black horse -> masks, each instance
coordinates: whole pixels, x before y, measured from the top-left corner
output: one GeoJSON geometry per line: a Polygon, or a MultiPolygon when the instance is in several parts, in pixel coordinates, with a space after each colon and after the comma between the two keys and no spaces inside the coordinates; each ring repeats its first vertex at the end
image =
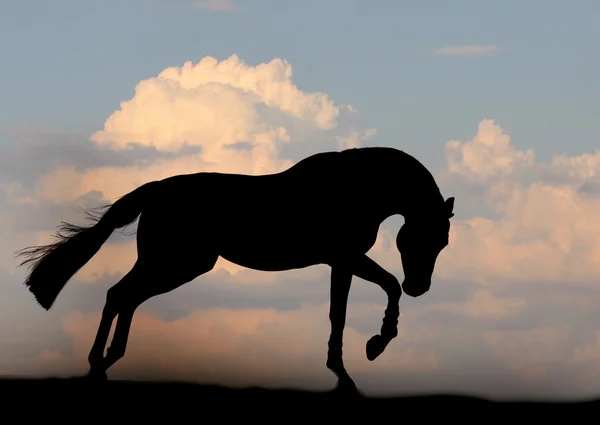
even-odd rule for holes
{"type": "Polygon", "coordinates": [[[89,354],[90,376],[106,379],[106,371],[125,354],[129,330],[135,310],[151,297],[169,292],[210,271],[219,257],[244,267],[264,271],[282,271],[322,264],[331,266],[330,299],[330,333],[327,367],[337,375],[340,386],[356,389],[344,367],[342,357],[342,344],[348,298],[352,277],[356,276],[379,285],[387,294],[388,302],[380,333],[367,341],[366,354],[371,361],[378,357],[398,332],[399,302],[402,292],[416,298],[429,290],[436,260],[440,252],[447,246],[455,198],[444,199],[431,173],[415,158],[394,148],[370,147],[314,154],[282,172],[259,176],[205,172],[176,176],[144,184],[116,201],[87,214],[96,224],[86,227],[64,223],[56,233],[57,241],[49,245],[25,248],[16,254],[27,257],[21,265],[30,264],[31,271],[25,283],[41,305],[48,310],[68,280],[91,259],[114,231],[133,222],[140,216],[137,231],[138,257],[134,266],[118,283],[109,289],[95,341],[89,354]],[[395,240],[401,256],[405,278],[401,286],[395,276],[385,270],[366,255],[375,243],[380,224],[395,213],[404,216],[405,221],[395,240]],[[104,353],[113,320],[118,316],[115,332],[105,357],[104,353]]]}

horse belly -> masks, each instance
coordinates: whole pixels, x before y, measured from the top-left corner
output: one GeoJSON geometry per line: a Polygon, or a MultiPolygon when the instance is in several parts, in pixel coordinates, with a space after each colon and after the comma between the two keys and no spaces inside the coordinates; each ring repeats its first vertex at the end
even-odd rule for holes
{"type": "Polygon", "coordinates": [[[235,244],[221,245],[219,251],[220,256],[227,260],[240,266],[257,270],[268,271],[281,271],[302,268],[320,263],[318,251],[307,248],[305,243],[296,243],[292,240],[282,242],[279,238],[274,239],[262,236],[263,238],[237,240],[235,244]]]}
{"type": "Polygon", "coordinates": [[[246,268],[262,271],[272,272],[292,270],[304,268],[323,263],[315,257],[279,254],[266,255],[259,253],[230,252],[220,253],[221,257],[230,262],[246,268]]]}
{"type": "Polygon", "coordinates": [[[219,247],[219,255],[226,260],[244,267],[264,271],[281,271],[302,268],[322,263],[324,258],[321,254],[323,245],[322,236],[317,232],[313,232],[306,229],[297,227],[293,228],[285,226],[261,226],[259,222],[255,222],[244,229],[232,229],[220,238],[219,247]]]}

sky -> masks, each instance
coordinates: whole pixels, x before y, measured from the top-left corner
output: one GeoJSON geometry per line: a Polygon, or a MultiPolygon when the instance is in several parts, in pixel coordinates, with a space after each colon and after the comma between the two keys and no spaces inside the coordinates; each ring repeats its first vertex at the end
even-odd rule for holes
{"type": "MultiPolygon", "coordinates": [[[[92,207],[117,198],[144,183],[177,174],[211,171],[259,174],[282,171],[312,153],[364,146],[390,146],[411,153],[432,171],[445,197],[456,197],[449,244],[438,259],[431,290],[420,298],[402,297],[398,336],[374,363],[366,360],[365,342],[380,329],[387,298],[378,286],[354,277],[344,339],[344,362],[365,395],[458,393],[498,399],[586,399],[600,396],[600,157],[597,118],[600,111],[600,27],[596,24],[600,3],[591,1],[381,1],[105,0],[0,0],[0,376],[76,376],[88,372],[87,360],[107,291],[131,268],[136,257],[135,237],[116,232],[86,266],[69,282],[50,311],[43,310],[22,284],[27,272],[13,255],[19,248],[49,242],[60,221],[85,222],[77,207],[92,207]]],[[[170,379],[227,385],[326,390],[334,388],[336,377],[325,368],[328,335],[329,268],[322,266],[277,273],[250,271],[220,259],[212,271],[168,294],[148,300],[135,313],[126,356],[108,372],[111,379],[170,379]]],[[[402,265],[393,240],[404,219],[395,215],[384,222],[370,256],[402,281],[402,265]]],[[[393,197],[393,182],[381,182],[393,197]]]]}

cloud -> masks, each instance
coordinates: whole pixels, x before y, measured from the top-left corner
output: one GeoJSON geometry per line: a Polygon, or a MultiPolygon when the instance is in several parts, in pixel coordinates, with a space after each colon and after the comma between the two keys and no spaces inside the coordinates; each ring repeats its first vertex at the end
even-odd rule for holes
{"type": "Polygon", "coordinates": [[[201,144],[208,148],[249,141],[275,130],[271,136],[287,141],[286,130],[263,121],[268,117],[279,118],[277,111],[322,130],[335,129],[340,110],[327,95],[319,92],[305,93],[298,89],[292,81],[292,67],[286,60],[278,59],[255,66],[246,65],[236,54],[220,62],[212,57],[206,57],[196,64],[188,61],[181,67],[170,67],[162,71],[157,77],[144,80],[137,85],[134,98],[121,104],[121,108],[107,119],[104,130],[94,134],[92,139],[101,144],[114,143],[116,149],[125,149],[127,144],[136,140],[144,145],[156,146],[161,151],[177,150],[185,140],[194,145],[201,144]]]}
{"type": "MultiPolygon", "coordinates": [[[[381,293],[371,284],[363,284],[357,280],[352,288],[344,340],[344,358],[349,371],[367,394],[385,394],[454,391],[493,397],[554,396],[579,397],[593,395],[594,383],[588,376],[598,374],[597,330],[591,319],[597,315],[598,307],[589,300],[597,297],[598,291],[583,297],[569,297],[570,290],[549,291],[551,296],[520,292],[520,299],[500,295],[497,289],[471,292],[466,299],[452,301],[450,297],[402,300],[398,337],[374,363],[365,359],[365,342],[379,330],[385,306],[382,298],[369,302],[369,294],[381,293]]],[[[326,280],[291,283],[290,276],[280,275],[271,287],[248,287],[243,283],[220,279],[206,280],[200,285],[191,285],[145,303],[136,313],[131,330],[127,354],[110,372],[111,379],[171,379],[239,386],[293,387],[320,390],[332,389],[336,378],[324,367],[329,329],[326,280]],[[282,309],[279,299],[295,299],[300,303],[292,308],[282,309]],[[171,315],[189,300],[200,300],[204,302],[190,305],[177,315],[171,315]],[[319,295],[306,297],[306,285],[320,288],[319,295]],[[277,296],[269,298],[274,288],[282,287],[277,296]],[[262,306],[254,301],[264,299],[262,306]]],[[[70,288],[53,313],[39,312],[24,323],[16,311],[13,317],[28,329],[19,334],[21,341],[12,336],[7,324],[2,342],[19,344],[20,356],[14,355],[16,348],[6,344],[0,362],[0,367],[12,374],[66,376],[80,375],[88,371],[87,356],[98,326],[103,298],[94,286],[70,288]],[[72,312],[82,306],[83,299],[74,292],[86,293],[86,299],[95,299],[95,305],[86,312],[72,312]],[[63,317],[54,331],[49,328],[47,316],[52,323],[63,317]],[[36,330],[36,320],[44,325],[36,330]]],[[[456,283],[454,288],[444,288],[443,282],[436,282],[435,291],[461,292],[466,284],[456,283]]]]}
{"type": "Polygon", "coordinates": [[[188,3],[188,6],[195,8],[199,8],[206,9],[217,12],[237,13],[241,11],[240,7],[235,4],[232,0],[207,0],[205,1],[195,1],[188,3]]]}
{"type": "Polygon", "coordinates": [[[473,293],[472,298],[462,303],[456,303],[442,302],[434,304],[429,308],[440,310],[460,313],[474,318],[491,317],[509,317],[513,316],[524,308],[526,303],[523,299],[509,299],[497,297],[489,290],[483,289],[479,289],[473,293]]]}
{"type": "MultiPolygon", "coordinates": [[[[201,147],[202,154],[156,160],[144,167],[126,165],[97,167],[80,171],[61,166],[38,180],[37,197],[61,204],[68,204],[81,195],[95,191],[105,198],[114,198],[146,181],[184,172],[212,169],[236,172],[261,172],[256,166],[258,160],[270,170],[281,170],[294,161],[282,158],[277,147],[287,144],[302,146],[302,140],[281,141],[274,132],[262,139],[264,128],[285,128],[284,134],[294,133],[283,126],[286,118],[318,134],[327,134],[327,142],[334,150],[345,139],[367,140],[376,132],[368,129],[329,132],[336,128],[337,118],[347,110],[350,117],[357,112],[337,106],[323,93],[302,93],[290,82],[291,71],[282,60],[252,68],[233,57],[220,63],[210,57],[195,65],[188,63],[181,68],[167,68],[160,78],[147,80],[139,84],[134,97],[108,118],[104,129],[94,134],[95,141],[113,152],[128,152],[132,126],[137,128],[139,146],[151,146],[158,152],[177,152],[183,129],[189,128],[189,145],[201,147]],[[256,151],[230,148],[242,138],[229,136],[230,120],[246,123],[240,127],[270,148],[256,151]],[[205,93],[212,84],[231,94],[231,109],[247,110],[250,124],[244,121],[243,112],[233,118],[217,100],[205,93]],[[206,112],[199,116],[211,117],[207,124],[190,113],[178,113],[190,105],[206,112]],[[164,87],[176,87],[170,102],[165,101],[164,87]],[[267,88],[268,75],[272,76],[273,88],[267,88]],[[268,103],[275,106],[261,110],[268,103]],[[205,137],[210,130],[215,137],[205,137]]],[[[537,161],[533,150],[518,148],[492,119],[479,122],[476,135],[469,141],[450,140],[446,145],[447,169],[436,176],[445,196],[457,196],[456,215],[452,222],[450,245],[439,256],[435,277],[448,280],[466,280],[489,286],[505,282],[561,284],[565,282],[593,284],[600,270],[600,226],[595,218],[600,212],[600,199],[592,189],[599,183],[600,152],[571,157],[560,155],[546,163],[537,161]]],[[[136,258],[134,240],[115,245],[109,244],[81,272],[81,280],[92,281],[107,272],[124,274],[136,258]]],[[[385,267],[399,276],[402,272],[400,257],[393,242],[399,225],[387,222],[381,227],[377,245],[370,254],[385,267]]],[[[272,282],[272,275],[256,272],[238,273],[246,270],[221,259],[212,274],[224,270],[249,282],[272,282]]]]}
{"type": "Polygon", "coordinates": [[[113,199],[150,180],[156,180],[178,174],[212,171],[258,174],[276,172],[288,168],[296,160],[321,150],[337,150],[341,139],[349,138],[354,146],[374,135],[374,131],[358,128],[351,123],[357,113],[347,105],[338,106],[324,92],[304,93],[292,81],[292,66],[281,58],[253,66],[248,65],[235,55],[222,61],[209,56],[194,64],[187,62],[181,67],[168,67],[157,76],[141,81],[137,86],[133,98],[121,103],[121,107],[107,118],[103,129],[93,134],[91,138],[98,147],[127,155],[131,153],[132,144],[158,153],[153,160],[129,165],[121,164],[92,167],[82,170],[70,165],[62,165],[43,175],[39,180],[33,196],[65,204],[93,190],[100,191],[105,198],[113,199]],[[284,157],[288,145],[297,145],[294,157],[284,157]],[[344,118],[346,124],[340,128],[338,118],[344,118]],[[187,149],[187,155],[179,155],[182,149],[187,149]],[[307,138],[314,140],[313,146],[306,142],[307,138]],[[159,154],[172,154],[168,159],[159,154]]]}
{"type": "MultiPolygon", "coordinates": [[[[599,346],[595,326],[599,290],[596,279],[600,271],[600,151],[573,156],[558,155],[546,162],[539,161],[531,148],[517,146],[496,122],[486,119],[478,123],[471,140],[449,140],[445,147],[447,168],[435,176],[445,196],[456,196],[456,216],[452,221],[450,244],[439,257],[431,291],[419,299],[402,298],[401,333],[384,355],[374,363],[366,361],[363,344],[380,328],[386,296],[375,284],[353,279],[344,350],[349,369],[364,388],[479,392],[485,394],[560,393],[577,387],[577,394],[597,388],[599,346]]],[[[60,220],[80,222],[76,205],[91,206],[115,198],[145,182],[177,174],[202,171],[236,172],[254,174],[282,170],[313,152],[365,145],[378,133],[362,123],[354,106],[337,104],[324,92],[304,92],[294,84],[291,64],[280,58],[251,67],[235,55],[221,61],[211,57],[169,68],[137,85],[134,96],[107,117],[104,126],[90,137],[31,129],[11,132],[16,143],[0,154],[0,255],[3,309],[10,319],[1,331],[3,344],[0,368],[4,371],[41,374],[85,373],[87,356],[107,291],[130,268],[136,258],[135,239],[115,235],[65,289],[52,312],[33,313],[22,326],[28,330],[15,335],[11,326],[21,316],[14,301],[36,308],[11,260],[13,251],[33,243],[45,243],[60,220]]],[[[280,273],[265,273],[238,267],[221,259],[213,271],[166,295],[149,300],[135,316],[128,353],[111,374],[116,377],[167,377],[242,384],[297,385],[312,388],[330,388],[336,380],[324,367],[329,326],[327,314],[329,268],[317,267],[280,273]]],[[[384,222],[370,256],[402,280],[402,267],[393,239],[403,220],[394,218],[384,222]]]]}
{"type": "MultiPolygon", "coordinates": [[[[184,318],[168,321],[158,319],[144,312],[138,312],[133,321],[126,355],[111,371],[111,379],[170,379],[238,386],[260,385],[269,387],[300,386],[316,390],[330,389],[335,383],[335,376],[325,368],[328,336],[328,305],[319,305],[283,312],[271,308],[234,310],[216,308],[196,311],[184,318]]],[[[345,333],[345,364],[358,375],[370,370],[379,373],[416,373],[437,370],[439,366],[437,356],[431,351],[422,351],[417,347],[393,345],[375,362],[369,362],[364,353],[364,346],[372,334],[364,334],[347,327],[345,333]]],[[[99,313],[88,314],[72,313],[63,320],[63,329],[73,339],[74,347],[72,355],[53,350],[45,350],[24,360],[18,374],[28,374],[30,366],[36,375],[55,367],[53,376],[72,376],[87,373],[87,357],[100,317],[99,313]]],[[[366,304],[354,306],[354,312],[372,311],[374,307],[366,304]]],[[[417,336],[401,330],[399,339],[411,340],[417,336]]]]}
{"type": "Polygon", "coordinates": [[[79,172],[88,169],[111,166],[113,167],[144,166],[158,159],[169,160],[190,155],[196,155],[201,153],[201,145],[194,146],[184,145],[177,152],[159,151],[152,146],[146,146],[132,143],[128,145],[128,149],[119,151],[98,145],[86,134],[29,127],[11,127],[4,132],[8,139],[6,144],[9,148],[3,146],[5,151],[0,157],[0,182],[13,185],[17,183],[25,188],[30,189],[38,178],[60,167],[70,167],[79,172]]]}
{"type": "Polygon", "coordinates": [[[533,150],[518,150],[497,124],[490,120],[485,120],[480,123],[476,136],[470,141],[449,141],[446,145],[448,169],[437,176],[446,194],[457,195],[457,204],[475,202],[485,206],[489,214],[467,216],[464,210],[453,222],[450,247],[442,253],[437,271],[440,276],[453,279],[464,278],[487,284],[498,283],[506,281],[523,283],[544,281],[556,284],[582,282],[593,284],[600,270],[600,225],[596,219],[600,211],[600,198],[583,191],[582,186],[596,182],[595,172],[600,166],[600,154],[586,154],[576,157],[555,156],[550,163],[536,162],[533,150]]]}
{"type": "Polygon", "coordinates": [[[344,149],[359,148],[363,142],[371,140],[377,133],[377,129],[366,129],[363,133],[356,130],[352,130],[350,136],[344,137],[338,136],[339,148],[340,150],[344,149]]]}
{"type": "Polygon", "coordinates": [[[455,56],[472,56],[491,55],[496,53],[500,49],[496,46],[487,46],[469,45],[467,46],[452,46],[441,48],[434,50],[434,53],[438,55],[455,56]]]}
{"type": "MultiPolygon", "coordinates": [[[[563,395],[573,397],[592,394],[597,385],[586,376],[598,374],[595,318],[600,310],[593,300],[598,298],[600,289],[539,284],[535,287],[516,285],[509,282],[484,288],[470,282],[441,280],[438,275],[430,293],[420,299],[402,298],[399,335],[383,356],[372,363],[365,359],[364,346],[369,337],[379,331],[385,307],[385,294],[375,285],[357,278],[353,280],[344,343],[346,364],[360,386],[369,394],[409,393],[451,391],[498,397],[536,395],[540,397],[563,395]]],[[[254,385],[316,389],[331,389],[335,383],[334,377],[324,366],[329,328],[328,312],[329,270],[326,266],[273,274],[244,270],[231,275],[224,270],[206,275],[170,293],[149,300],[136,312],[126,357],[110,371],[112,379],[178,379],[243,386],[254,385]]],[[[0,368],[10,374],[65,376],[79,375],[88,371],[86,358],[98,325],[106,289],[118,280],[118,275],[81,285],[84,273],[69,284],[50,313],[38,309],[24,317],[14,303],[23,303],[28,294],[13,277],[6,286],[14,289],[15,295],[5,294],[1,308],[9,318],[0,329],[4,345],[0,368]],[[15,321],[24,329],[14,334],[15,321]]],[[[379,239],[374,255],[385,255],[387,243],[384,236],[379,239]]],[[[394,233],[386,229],[382,235],[394,233]]]]}
{"type": "Polygon", "coordinates": [[[491,120],[484,120],[479,123],[477,135],[471,140],[463,143],[457,140],[449,141],[446,145],[446,155],[449,172],[461,174],[473,180],[483,180],[496,175],[505,175],[513,173],[517,167],[531,167],[534,162],[534,153],[532,149],[522,152],[512,145],[510,137],[502,132],[500,127],[491,120]]]}
{"type": "MultiPolygon", "coordinates": [[[[86,194],[97,193],[90,201],[115,198],[147,181],[187,172],[214,170],[228,172],[257,173],[284,169],[295,161],[281,156],[281,146],[292,144],[303,147],[303,139],[293,138],[298,126],[323,138],[324,145],[336,150],[344,140],[366,141],[377,132],[366,128],[338,128],[338,117],[345,114],[345,120],[357,114],[352,108],[335,105],[324,93],[303,93],[291,81],[291,67],[284,61],[276,60],[253,67],[233,56],[223,62],[207,57],[195,65],[189,62],[180,68],[168,68],[156,77],[138,83],[135,96],[107,119],[104,129],[94,134],[93,139],[101,147],[115,153],[130,152],[132,141],[160,152],[177,153],[184,146],[198,146],[200,153],[156,159],[143,166],[124,163],[79,169],[59,166],[39,179],[34,193],[6,186],[8,197],[14,201],[15,194],[60,205],[71,204],[86,194]],[[253,148],[231,148],[248,142],[253,148]]],[[[534,150],[518,148],[492,119],[479,122],[476,135],[469,141],[451,140],[446,144],[447,169],[436,176],[446,196],[457,196],[456,215],[451,229],[450,244],[439,257],[435,276],[447,280],[466,280],[487,286],[504,282],[561,284],[565,282],[593,284],[600,270],[600,226],[595,218],[600,212],[600,198],[593,189],[599,184],[600,152],[571,157],[560,155],[545,163],[536,161],[534,150]]],[[[81,280],[92,281],[106,273],[121,274],[126,272],[135,259],[135,241],[124,241],[118,244],[108,244],[81,272],[81,280]]],[[[377,244],[370,254],[385,267],[397,274],[402,274],[400,258],[393,241],[398,225],[383,224],[377,244]]],[[[272,275],[257,272],[239,273],[246,270],[221,259],[212,274],[222,270],[251,282],[272,282],[272,275]]],[[[4,216],[5,221],[19,222],[19,214],[4,216]]]]}
{"type": "MultiPolygon", "coordinates": [[[[223,61],[208,56],[195,63],[188,61],[180,67],[168,67],[158,74],[137,84],[134,97],[121,103],[120,108],[108,116],[103,127],[86,139],[85,135],[30,128],[11,128],[8,133],[13,143],[0,160],[0,194],[6,201],[6,213],[0,216],[0,232],[6,242],[3,246],[6,260],[0,262],[0,268],[15,270],[17,263],[12,254],[25,246],[50,242],[56,225],[61,221],[81,222],[82,218],[76,206],[91,207],[116,198],[146,182],[179,174],[213,171],[258,174],[280,171],[312,153],[324,150],[337,150],[348,145],[358,146],[373,139],[377,131],[360,124],[358,111],[350,105],[337,105],[326,93],[302,91],[294,84],[292,66],[282,58],[252,66],[233,55],[223,61]]],[[[121,240],[116,234],[76,276],[80,282],[93,282],[106,277],[124,275],[136,259],[135,239],[121,240]]],[[[220,258],[212,274],[224,271],[251,284],[263,284],[273,280],[273,274],[253,272],[238,273],[245,270],[220,258]]],[[[126,230],[135,231],[136,223],[126,230]]]]}

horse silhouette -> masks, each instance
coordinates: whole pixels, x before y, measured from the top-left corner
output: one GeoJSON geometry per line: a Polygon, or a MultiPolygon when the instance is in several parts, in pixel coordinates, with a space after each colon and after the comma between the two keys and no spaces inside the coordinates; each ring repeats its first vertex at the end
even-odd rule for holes
{"type": "Polygon", "coordinates": [[[450,219],[453,215],[454,197],[444,199],[431,173],[415,158],[400,150],[383,147],[367,147],[313,154],[280,173],[260,175],[229,174],[213,172],[178,175],[144,184],[112,203],[85,213],[96,223],[86,227],[63,223],[58,229],[55,243],[22,249],[16,255],[28,257],[20,264],[31,268],[25,283],[43,308],[49,310],[67,281],[92,258],[114,231],[139,219],[137,231],[137,259],[131,270],[116,284],[108,290],[96,337],[88,357],[90,368],[88,376],[106,379],[106,371],[125,354],[128,336],[134,313],[141,304],[152,297],[169,292],[212,270],[219,256],[240,266],[261,271],[283,271],[323,264],[331,267],[330,284],[330,333],[326,367],[338,376],[338,388],[357,389],[343,364],[342,347],[348,297],[353,276],[375,283],[386,292],[388,300],[380,332],[366,343],[366,357],[373,362],[398,333],[399,302],[402,292],[417,298],[429,290],[437,256],[448,244],[450,219]],[[394,214],[401,214],[405,220],[396,237],[404,273],[403,283],[366,255],[376,241],[380,224],[394,214]],[[113,320],[118,317],[110,347],[104,353],[113,320]]]}

